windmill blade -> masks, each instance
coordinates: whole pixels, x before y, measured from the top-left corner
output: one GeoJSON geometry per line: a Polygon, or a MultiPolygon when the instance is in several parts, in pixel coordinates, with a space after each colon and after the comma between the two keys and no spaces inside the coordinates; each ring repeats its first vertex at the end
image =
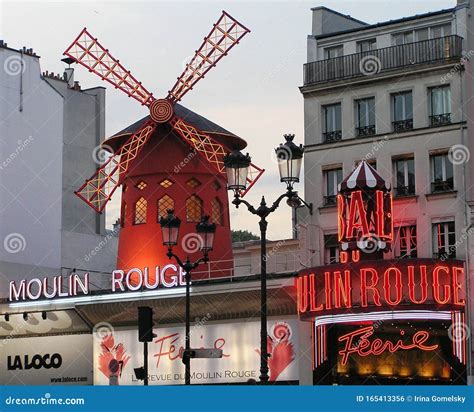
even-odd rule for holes
{"type": "Polygon", "coordinates": [[[221,60],[250,30],[244,26],[227,13],[224,10],[221,16],[209,34],[205,37],[203,42],[189,63],[168,94],[167,99],[177,103],[200,79],[204,78],[205,74],[215,66],[219,60],[221,60]]]}
{"type": "Polygon", "coordinates": [[[247,182],[248,184],[245,190],[240,193],[240,197],[244,197],[248,192],[260,178],[263,174],[265,171],[265,169],[259,167],[252,163],[251,162],[249,169],[247,178],[247,182]]]}
{"type": "Polygon", "coordinates": [[[150,120],[144,124],[141,128],[130,137],[125,144],[121,146],[120,150],[116,153],[104,164],[98,169],[96,173],[81,186],[75,193],[79,197],[98,212],[102,212],[108,202],[116,189],[120,185],[128,170],[131,162],[135,159],[153,133],[156,127],[156,123],[150,120]]]}
{"type": "Polygon", "coordinates": [[[121,90],[144,105],[148,105],[154,100],[152,95],[131,73],[100,44],[96,38],[92,37],[85,27],[79,35],[63,54],[71,58],[117,88],[121,90]]]}
{"type": "Polygon", "coordinates": [[[225,170],[223,161],[226,151],[224,147],[213,139],[208,135],[185,121],[181,118],[174,116],[169,123],[179,135],[199,153],[219,172],[225,174],[225,170]]]}
{"type": "MultiPolygon", "coordinates": [[[[223,159],[227,151],[221,144],[217,142],[208,135],[185,121],[182,119],[175,116],[171,119],[170,124],[179,135],[199,153],[219,172],[226,176],[223,159]]],[[[246,190],[240,195],[243,197],[259,179],[265,170],[253,164],[250,165],[247,181],[249,183],[246,190]]]]}

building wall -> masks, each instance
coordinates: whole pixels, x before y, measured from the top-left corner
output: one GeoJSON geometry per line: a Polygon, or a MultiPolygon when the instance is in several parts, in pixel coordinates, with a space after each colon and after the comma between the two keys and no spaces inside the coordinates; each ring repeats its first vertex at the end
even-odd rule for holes
{"type": "MultiPolygon", "coordinates": [[[[311,257],[311,266],[324,265],[324,234],[337,234],[337,211],[335,206],[325,206],[324,198],[326,191],[325,170],[342,166],[343,179],[353,169],[357,161],[375,159],[377,172],[395,187],[394,158],[411,154],[415,160],[415,196],[394,198],[394,226],[417,224],[418,254],[420,258],[433,257],[432,223],[449,220],[455,222],[456,258],[465,260],[468,274],[467,284],[472,297],[472,283],[473,269],[471,263],[474,256],[472,242],[466,234],[472,224],[471,212],[473,171],[470,161],[453,164],[454,191],[436,194],[431,193],[431,174],[430,155],[440,151],[446,152],[455,145],[463,145],[473,154],[472,98],[472,70],[471,56],[474,43],[472,18],[468,14],[469,1],[458,1],[457,9],[416,19],[403,21],[321,38],[314,37],[308,41],[308,61],[323,60],[325,47],[342,44],[344,55],[356,53],[357,41],[377,37],[377,49],[392,46],[392,33],[447,23],[451,23],[451,33],[463,37],[462,49],[466,58],[456,63],[444,64],[440,62],[421,66],[405,67],[399,70],[305,86],[301,88],[304,99],[305,139],[305,187],[306,201],[313,203],[315,212],[313,217],[303,213],[298,218],[306,224],[306,254],[311,257]],[[430,127],[428,91],[432,86],[449,86],[451,91],[451,124],[438,127],[430,127]],[[413,131],[394,133],[392,127],[392,111],[391,94],[411,90],[413,98],[413,131]],[[376,132],[373,137],[356,138],[356,99],[374,96],[376,132]],[[342,116],[342,139],[336,143],[323,143],[322,105],[340,103],[342,116]]],[[[386,258],[395,257],[395,250],[386,254],[386,258]]],[[[353,28],[347,24],[346,29],[353,28]]]]}
{"type": "Polygon", "coordinates": [[[7,47],[3,42],[0,49],[0,74],[0,116],[3,120],[0,124],[0,206],[1,214],[0,237],[0,298],[8,295],[8,285],[10,280],[56,275],[70,271],[74,268],[95,272],[109,272],[114,268],[117,244],[115,236],[111,236],[105,244],[105,216],[99,216],[76,197],[73,192],[98,168],[93,157],[93,151],[103,137],[105,129],[105,89],[97,88],[83,91],[78,87],[70,87],[60,76],[42,75],[39,57],[27,50],[22,52],[7,47]]]}

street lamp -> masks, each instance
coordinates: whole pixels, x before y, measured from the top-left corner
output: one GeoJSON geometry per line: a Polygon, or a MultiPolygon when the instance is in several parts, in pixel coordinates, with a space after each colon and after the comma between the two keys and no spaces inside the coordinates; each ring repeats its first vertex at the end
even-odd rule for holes
{"type": "Polygon", "coordinates": [[[185,272],[186,289],[185,306],[185,349],[183,353],[183,362],[185,365],[185,385],[190,385],[191,376],[190,367],[191,352],[190,341],[190,293],[191,271],[201,264],[209,261],[208,254],[213,248],[214,237],[216,228],[215,224],[209,222],[209,216],[203,216],[200,223],[196,224],[196,229],[199,239],[200,249],[203,254],[203,257],[192,263],[188,255],[184,262],[176,255],[173,253],[172,248],[177,245],[179,237],[179,230],[181,221],[178,217],[174,215],[174,211],[170,208],[166,217],[160,217],[160,224],[162,232],[163,245],[168,248],[167,257],[175,259],[178,264],[185,272]]]}
{"type": "Polygon", "coordinates": [[[267,384],[269,379],[267,340],[267,315],[266,250],[266,233],[268,224],[267,217],[277,209],[281,201],[286,197],[289,206],[296,208],[304,204],[312,212],[312,204],[308,204],[298,196],[297,192],[293,190],[293,185],[299,181],[304,149],[302,145],[298,146],[293,143],[294,134],[284,135],[286,141],[275,149],[280,175],[280,180],[288,185],[286,192],[279,196],[269,208],[263,195],[258,208],[253,207],[250,203],[241,198],[241,194],[246,188],[248,170],[250,165],[251,159],[249,155],[243,155],[240,151],[235,151],[225,156],[224,160],[228,181],[228,190],[234,191],[234,199],[232,203],[238,208],[243,203],[251,213],[259,217],[261,252],[261,318],[260,349],[261,353],[260,384],[267,384]]]}

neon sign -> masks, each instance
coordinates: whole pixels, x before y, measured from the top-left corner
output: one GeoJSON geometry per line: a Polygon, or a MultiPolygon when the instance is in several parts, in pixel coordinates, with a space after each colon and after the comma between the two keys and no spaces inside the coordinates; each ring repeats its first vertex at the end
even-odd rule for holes
{"type": "Polygon", "coordinates": [[[339,337],[338,341],[345,344],[344,348],[338,352],[342,357],[341,364],[346,365],[351,354],[356,354],[363,357],[371,355],[379,355],[386,351],[394,353],[400,350],[408,350],[417,349],[425,351],[433,351],[439,348],[439,344],[429,345],[426,343],[430,336],[429,332],[422,330],[418,331],[412,335],[411,343],[404,343],[403,338],[405,333],[402,329],[400,332],[401,338],[394,342],[387,340],[385,342],[378,338],[372,340],[368,339],[373,335],[374,331],[373,326],[368,326],[348,333],[339,337]]]}
{"type": "Polygon", "coordinates": [[[298,309],[300,316],[310,318],[327,314],[340,313],[348,309],[353,312],[358,310],[363,311],[367,308],[391,309],[403,305],[436,307],[443,306],[460,307],[465,306],[465,284],[463,263],[459,261],[436,263],[429,259],[417,259],[402,261],[385,260],[345,264],[331,265],[301,272],[296,281],[298,309]]]}
{"type": "Polygon", "coordinates": [[[392,202],[391,194],[387,191],[377,190],[373,192],[364,192],[360,190],[356,190],[348,193],[341,193],[337,195],[338,215],[338,240],[349,249],[361,248],[359,243],[365,239],[376,239],[380,241],[391,242],[393,237],[392,202]]]}
{"type": "MultiPolygon", "coordinates": [[[[67,276],[57,276],[51,277],[35,278],[28,280],[23,279],[18,284],[14,281],[10,281],[9,288],[9,302],[30,300],[49,299],[69,297],[74,297],[80,295],[89,295],[90,291],[90,277],[88,273],[83,274],[82,276],[76,273],[72,273],[67,276]]],[[[173,264],[167,264],[162,267],[156,266],[154,271],[144,268],[134,268],[127,270],[114,270],[111,275],[111,292],[121,292],[145,290],[154,290],[160,288],[171,288],[185,285],[185,274],[182,269],[173,264]]]]}

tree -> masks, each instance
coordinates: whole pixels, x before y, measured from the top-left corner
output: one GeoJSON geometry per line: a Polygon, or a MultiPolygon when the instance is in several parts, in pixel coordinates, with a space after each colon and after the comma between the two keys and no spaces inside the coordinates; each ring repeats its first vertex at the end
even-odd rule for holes
{"type": "Polygon", "coordinates": [[[238,242],[254,240],[260,240],[259,236],[256,235],[252,233],[247,230],[233,230],[231,231],[232,235],[232,242],[238,242]]]}

